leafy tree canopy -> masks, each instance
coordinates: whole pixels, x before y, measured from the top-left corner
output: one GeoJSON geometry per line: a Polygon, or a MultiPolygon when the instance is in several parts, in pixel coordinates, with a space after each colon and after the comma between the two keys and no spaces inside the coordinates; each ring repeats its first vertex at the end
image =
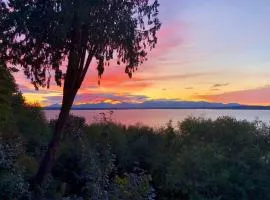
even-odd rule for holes
{"type": "Polygon", "coordinates": [[[130,77],[139,64],[146,60],[147,51],[154,48],[157,42],[156,32],[160,27],[160,22],[157,17],[159,4],[157,0],[152,1],[146,0],[39,0],[10,0],[8,1],[0,0],[0,29],[2,30],[0,34],[0,58],[14,65],[23,67],[25,75],[29,78],[36,88],[45,86],[49,87],[51,76],[51,70],[55,71],[55,80],[57,85],[61,85],[61,80],[65,78],[65,73],[59,68],[67,58],[70,61],[67,67],[73,77],[79,77],[73,80],[72,86],[79,87],[84,78],[92,58],[96,58],[98,62],[97,68],[99,77],[103,74],[105,65],[109,65],[109,61],[113,59],[117,60],[118,64],[122,63],[126,65],[126,72],[130,77]]]}

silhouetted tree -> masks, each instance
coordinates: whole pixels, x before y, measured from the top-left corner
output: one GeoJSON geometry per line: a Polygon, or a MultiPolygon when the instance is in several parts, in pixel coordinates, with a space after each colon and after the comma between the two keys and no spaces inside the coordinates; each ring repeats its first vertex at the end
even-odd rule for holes
{"type": "Polygon", "coordinates": [[[14,127],[11,122],[13,117],[12,108],[12,99],[14,95],[14,94],[18,92],[17,86],[15,83],[14,77],[11,75],[10,71],[4,63],[0,61],[0,114],[0,132],[3,131],[8,132],[12,132],[14,127]]]}
{"type": "Polygon", "coordinates": [[[143,0],[63,0],[0,0],[0,59],[7,63],[22,67],[26,76],[30,79],[37,90],[40,87],[49,87],[52,73],[58,86],[64,81],[62,105],[61,110],[55,128],[54,134],[47,151],[41,162],[35,181],[38,185],[42,183],[46,175],[50,170],[55,159],[62,135],[63,129],[75,97],[84,79],[90,64],[94,57],[97,61],[97,69],[99,77],[104,73],[104,66],[109,65],[109,61],[115,58],[118,64],[122,63],[126,65],[125,72],[131,77],[137,66],[146,60],[147,52],[156,46],[157,40],[156,33],[160,26],[160,22],[158,18],[158,0],[143,0]],[[67,69],[62,71],[62,66],[67,69]],[[64,61],[68,61],[66,65],[64,61]]]}

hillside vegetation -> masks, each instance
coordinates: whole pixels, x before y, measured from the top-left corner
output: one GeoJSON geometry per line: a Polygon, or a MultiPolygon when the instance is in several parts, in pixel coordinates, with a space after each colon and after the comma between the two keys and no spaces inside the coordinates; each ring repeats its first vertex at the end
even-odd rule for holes
{"type": "Polygon", "coordinates": [[[112,123],[109,115],[103,114],[102,119],[93,124],[86,124],[83,118],[71,115],[65,129],[62,145],[55,165],[45,184],[38,188],[31,188],[30,184],[51,136],[55,121],[46,121],[43,110],[35,105],[27,105],[17,88],[13,78],[5,68],[1,68],[0,97],[0,199],[7,200],[34,199],[59,200],[102,200],[111,199],[148,200],[152,199],[169,200],[189,199],[194,200],[215,200],[270,199],[270,144],[270,127],[260,122],[239,121],[228,117],[222,117],[215,120],[200,118],[188,118],[180,123],[174,128],[170,122],[166,126],[155,129],[143,125],[127,126],[112,123]]]}

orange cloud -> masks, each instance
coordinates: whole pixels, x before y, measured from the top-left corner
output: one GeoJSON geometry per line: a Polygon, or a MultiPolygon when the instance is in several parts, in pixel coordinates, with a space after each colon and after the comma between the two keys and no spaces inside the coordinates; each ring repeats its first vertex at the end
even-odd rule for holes
{"type": "Polygon", "coordinates": [[[123,92],[140,91],[150,86],[151,84],[152,83],[146,81],[144,82],[139,82],[140,78],[139,79],[139,74],[134,75],[134,76],[131,80],[123,71],[117,70],[113,70],[109,72],[109,69],[107,74],[106,72],[105,72],[100,81],[100,85],[98,85],[98,77],[92,74],[89,74],[85,79],[80,90],[80,93],[88,92],[92,91],[106,91],[123,92]]]}

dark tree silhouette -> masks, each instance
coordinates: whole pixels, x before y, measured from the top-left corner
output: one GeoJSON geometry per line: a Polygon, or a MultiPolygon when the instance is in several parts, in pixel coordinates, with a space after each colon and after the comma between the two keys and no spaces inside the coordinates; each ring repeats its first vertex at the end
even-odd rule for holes
{"type": "Polygon", "coordinates": [[[29,78],[37,90],[40,87],[49,87],[52,74],[53,74],[56,82],[60,87],[63,81],[63,97],[61,110],[55,127],[54,134],[47,151],[41,163],[35,179],[35,183],[41,184],[53,165],[60,142],[62,136],[63,128],[67,119],[75,97],[84,79],[90,64],[94,57],[97,61],[97,69],[99,78],[103,73],[105,66],[109,65],[109,60],[116,59],[118,64],[122,64],[126,65],[125,72],[131,77],[136,68],[146,60],[147,52],[154,48],[157,42],[156,32],[160,27],[160,22],[158,18],[158,9],[159,5],[157,0],[8,0],[0,0],[0,59],[14,66],[20,66],[24,71],[27,78],[29,78]],[[67,61],[66,67],[63,61],[67,61]]]}

